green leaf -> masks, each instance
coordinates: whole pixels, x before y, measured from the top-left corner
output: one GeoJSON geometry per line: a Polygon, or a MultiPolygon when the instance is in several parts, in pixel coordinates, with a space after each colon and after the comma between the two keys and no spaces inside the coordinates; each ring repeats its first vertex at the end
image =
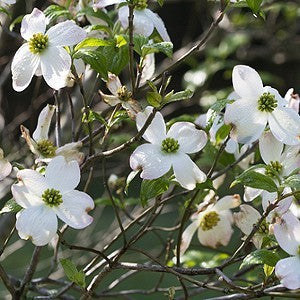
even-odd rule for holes
{"type": "Polygon", "coordinates": [[[86,39],[82,41],[78,44],[77,45],[74,50],[76,53],[79,49],[84,48],[97,47],[104,46],[108,46],[112,45],[112,42],[108,40],[106,40],[95,38],[86,38],[86,39]]]}
{"type": "Polygon", "coordinates": [[[105,59],[107,64],[108,70],[109,71],[114,74],[119,75],[123,69],[127,66],[129,59],[129,55],[128,46],[127,44],[122,46],[121,48],[117,47],[115,39],[114,41],[114,45],[112,46],[108,46],[100,48],[100,50],[105,59]]]}
{"type": "Polygon", "coordinates": [[[108,77],[107,62],[105,58],[100,51],[96,50],[79,49],[74,55],[73,58],[77,59],[81,58],[84,62],[90,65],[92,69],[99,73],[102,78],[107,79],[108,77]]]}
{"type": "Polygon", "coordinates": [[[239,183],[249,187],[266,190],[266,191],[271,192],[275,192],[277,191],[277,187],[273,180],[269,177],[267,176],[251,170],[246,170],[246,171],[236,178],[236,180],[231,184],[230,188],[234,186],[239,183]]]}
{"type": "Polygon", "coordinates": [[[261,3],[262,5],[263,0],[246,0],[247,3],[249,7],[254,13],[258,13],[258,12],[260,9],[261,3]]]}
{"type": "Polygon", "coordinates": [[[191,98],[193,95],[194,94],[192,90],[186,89],[185,91],[181,91],[174,94],[173,94],[169,97],[166,96],[165,99],[164,103],[169,103],[183,100],[187,100],[191,98]]]}
{"type": "Polygon", "coordinates": [[[229,125],[223,124],[225,125],[223,125],[217,130],[216,135],[216,142],[219,143],[225,139],[229,134],[231,129],[231,126],[229,125]]]}
{"type": "Polygon", "coordinates": [[[11,198],[13,199],[8,200],[5,204],[3,208],[0,210],[0,214],[12,212],[19,212],[22,208],[21,206],[16,203],[15,199],[11,198]]]}
{"type": "Polygon", "coordinates": [[[152,92],[158,92],[157,88],[154,84],[154,83],[149,80],[147,80],[147,83],[149,87],[154,91],[152,92]]]}
{"type": "Polygon", "coordinates": [[[104,21],[112,28],[114,24],[110,18],[107,13],[106,14],[103,10],[99,10],[101,9],[95,11],[92,7],[85,7],[85,8],[81,10],[77,13],[76,17],[87,16],[95,17],[100,19],[104,21]]]}
{"type": "Polygon", "coordinates": [[[158,4],[162,7],[164,3],[164,0],[157,0],[158,4]]]}
{"type": "Polygon", "coordinates": [[[270,266],[266,264],[264,264],[264,268],[263,266],[264,272],[266,277],[270,277],[272,274],[275,268],[274,266],[270,266]]]}
{"type": "Polygon", "coordinates": [[[293,189],[297,190],[298,192],[300,189],[300,174],[297,174],[293,175],[284,180],[284,185],[292,188],[293,189]]]}
{"type": "Polygon", "coordinates": [[[149,44],[143,45],[142,48],[142,56],[144,57],[149,54],[153,53],[157,53],[161,52],[171,58],[173,54],[173,44],[170,42],[160,42],[162,43],[149,44]]]}
{"type": "Polygon", "coordinates": [[[141,57],[142,55],[142,47],[147,44],[148,44],[149,40],[148,38],[142,35],[134,35],[133,39],[134,45],[134,51],[137,52],[141,57]]]}
{"type": "Polygon", "coordinates": [[[121,47],[126,45],[127,43],[127,42],[123,35],[117,35],[115,36],[116,42],[116,47],[121,48],[121,47]]]}
{"type": "Polygon", "coordinates": [[[80,286],[84,288],[86,287],[85,275],[83,271],[82,270],[78,271],[76,267],[72,261],[68,259],[61,259],[60,261],[66,275],[69,279],[71,281],[80,286]]]}
{"type": "Polygon", "coordinates": [[[85,116],[85,119],[82,120],[83,123],[89,122],[88,123],[95,121],[99,121],[102,125],[103,124],[107,129],[108,125],[105,119],[98,113],[91,110],[90,109],[88,116],[85,116]]]}
{"type": "Polygon", "coordinates": [[[85,27],[86,32],[89,33],[93,31],[99,30],[97,31],[103,31],[109,35],[109,36],[113,35],[111,33],[111,29],[107,26],[99,24],[95,24],[97,25],[90,25],[85,27]]]}
{"type": "Polygon", "coordinates": [[[169,187],[169,180],[165,177],[160,177],[160,178],[152,180],[143,180],[142,184],[141,185],[140,197],[141,201],[143,207],[147,205],[147,201],[150,199],[160,195],[167,191],[169,187]]]}
{"type": "Polygon", "coordinates": [[[217,101],[209,108],[211,109],[217,113],[220,113],[226,106],[228,104],[233,102],[233,100],[226,99],[222,99],[217,101]]]}
{"type": "Polygon", "coordinates": [[[147,95],[147,102],[152,106],[157,108],[158,106],[159,108],[162,102],[162,96],[157,92],[148,92],[147,95]]]}
{"type": "Polygon", "coordinates": [[[269,266],[274,267],[276,264],[280,259],[279,255],[269,250],[265,249],[260,249],[251,253],[245,257],[241,265],[240,264],[240,269],[246,266],[256,264],[266,264],[269,266]]]}
{"type": "Polygon", "coordinates": [[[50,22],[54,22],[57,18],[61,17],[65,17],[67,19],[71,19],[72,17],[71,12],[70,14],[69,10],[68,10],[63,7],[56,5],[49,5],[44,11],[44,13],[49,20],[50,22]]]}

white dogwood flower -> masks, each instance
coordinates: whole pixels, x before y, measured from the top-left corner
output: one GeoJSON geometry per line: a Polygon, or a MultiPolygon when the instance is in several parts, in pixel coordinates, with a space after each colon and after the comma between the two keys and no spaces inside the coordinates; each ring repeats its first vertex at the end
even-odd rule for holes
{"type": "Polygon", "coordinates": [[[8,160],[4,158],[4,153],[2,149],[0,147],[0,181],[7,177],[10,174],[12,170],[12,166],[8,160]]]}
{"type": "Polygon", "coordinates": [[[300,288],[300,222],[292,213],[288,213],[281,217],[281,224],[274,224],[274,234],[279,245],[286,252],[292,256],[278,261],[275,267],[275,274],[279,279],[282,285],[289,289],[296,289],[300,288]]]}
{"type": "MultiPolygon", "coordinates": [[[[217,141],[217,138],[216,138],[218,130],[224,125],[224,121],[221,115],[215,115],[215,112],[211,109],[209,109],[206,114],[202,114],[195,120],[195,124],[203,128],[205,128],[213,121],[209,130],[209,134],[210,140],[213,144],[222,143],[224,142],[226,138],[222,139],[224,140],[217,141]]],[[[239,148],[239,144],[233,139],[230,137],[226,144],[225,150],[226,152],[234,155],[237,161],[253,144],[246,144],[239,148]]],[[[254,153],[252,153],[246,157],[241,161],[237,164],[243,169],[247,169],[250,163],[254,161],[254,153]]],[[[232,92],[227,98],[231,99],[232,92]]]]}
{"type": "MultiPolygon", "coordinates": [[[[220,128],[224,125],[224,121],[220,115],[218,115],[214,116],[214,111],[210,109],[205,114],[201,114],[195,121],[195,124],[201,126],[199,127],[205,128],[211,122],[211,118],[213,121],[210,127],[209,132],[210,140],[213,144],[217,144],[216,135],[217,133],[220,128]]],[[[230,138],[228,141],[224,150],[229,153],[234,154],[238,152],[238,143],[234,140],[230,138]]],[[[218,141],[220,142],[224,142],[224,138],[223,141],[218,141]]]]}
{"type": "Polygon", "coordinates": [[[51,161],[45,171],[45,176],[36,171],[29,169],[25,169],[18,172],[17,176],[19,183],[12,185],[12,191],[15,201],[24,208],[17,215],[16,228],[21,239],[31,239],[34,244],[38,246],[43,246],[50,242],[56,233],[58,224],[57,217],[71,227],[77,229],[81,229],[91,224],[93,218],[87,213],[94,208],[94,203],[92,198],[88,194],[74,189],[78,186],[80,179],[80,168],[76,161],[67,162],[62,156],[58,156],[51,161]]]}
{"type": "Polygon", "coordinates": [[[23,138],[25,139],[30,149],[34,154],[38,156],[37,162],[41,161],[48,162],[55,156],[64,156],[67,161],[76,160],[80,164],[84,158],[84,154],[78,150],[82,147],[82,142],[76,142],[68,143],[60,147],[56,147],[53,143],[49,138],[49,131],[52,118],[55,110],[55,106],[51,105],[47,105],[41,112],[38,119],[38,123],[36,128],[31,138],[30,134],[28,129],[21,125],[21,130],[23,138]]]}
{"type": "MultiPolygon", "coordinates": [[[[187,122],[178,122],[172,125],[169,131],[166,133],[166,126],[162,114],[157,112],[154,118],[142,137],[149,143],[138,146],[132,154],[130,158],[130,165],[133,170],[142,170],[140,177],[148,180],[155,179],[160,177],[167,173],[172,167],[176,179],[182,187],[190,190],[194,189],[197,183],[206,181],[206,176],[191,159],[188,154],[199,152],[205,146],[207,141],[207,137],[204,131],[196,129],[194,124],[187,122]]],[[[138,130],[142,128],[154,108],[148,106],[143,113],[138,113],[136,117],[136,122],[138,130]]]]}
{"type": "MultiPolygon", "coordinates": [[[[155,28],[159,34],[164,41],[169,42],[170,38],[168,34],[164,24],[161,18],[157,14],[152,12],[151,10],[147,8],[147,4],[148,0],[135,0],[135,4],[133,24],[135,34],[140,34],[149,37],[153,32],[155,28]]],[[[122,6],[119,10],[119,19],[124,29],[128,28],[128,23],[129,10],[128,6],[122,6]]],[[[94,6],[96,8],[103,8],[107,6],[115,4],[126,3],[126,1],[122,0],[96,0],[94,6]]]]}
{"type": "Polygon", "coordinates": [[[64,47],[74,45],[83,40],[86,36],[86,32],[72,21],[69,20],[58,24],[52,27],[46,32],[46,18],[43,12],[36,8],[34,8],[31,14],[24,16],[21,26],[21,35],[27,42],[20,47],[16,53],[12,62],[12,70],[13,88],[19,92],[24,90],[30,83],[33,75],[41,76],[42,75],[49,86],[57,90],[66,86],[69,73],[71,66],[71,57],[64,47]]]}
{"type": "Polygon", "coordinates": [[[231,104],[227,105],[224,118],[225,123],[232,125],[231,137],[241,144],[250,143],[260,138],[268,123],[272,134],[281,142],[288,145],[296,145],[300,143],[300,116],[292,109],[287,106],[287,101],[280,96],[277,90],[268,86],[264,87],[261,79],[259,75],[255,70],[248,66],[242,65],[234,66],[232,77],[233,87],[239,98],[231,104]]]}
{"type": "Polygon", "coordinates": [[[240,205],[240,196],[236,194],[236,195],[225,196],[216,202],[212,204],[208,201],[201,203],[198,208],[198,212],[193,215],[192,218],[193,222],[187,227],[183,233],[180,252],[182,256],[186,250],[189,246],[193,236],[198,229],[198,237],[199,241],[202,245],[207,246],[214,248],[218,247],[220,245],[226,246],[229,242],[233,232],[232,225],[233,221],[232,214],[230,209],[234,208],[240,205]]]}
{"type": "MultiPolygon", "coordinates": [[[[293,171],[300,167],[300,145],[292,146],[285,146],[276,139],[270,131],[265,131],[259,140],[259,147],[261,156],[266,165],[267,165],[265,169],[256,169],[257,172],[260,172],[271,177],[278,186],[279,184],[278,179],[281,180],[286,176],[290,175],[293,171]]],[[[277,198],[277,192],[271,193],[266,191],[249,187],[245,187],[244,200],[247,202],[251,201],[257,197],[261,195],[263,202],[263,206],[266,206],[277,198]]],[[[290,197],[280,202],[279,206],[285,207],[290,205],[293,197],[290,197]]],[[[289,189],[284,192],[288,193],[289,189]]]]}

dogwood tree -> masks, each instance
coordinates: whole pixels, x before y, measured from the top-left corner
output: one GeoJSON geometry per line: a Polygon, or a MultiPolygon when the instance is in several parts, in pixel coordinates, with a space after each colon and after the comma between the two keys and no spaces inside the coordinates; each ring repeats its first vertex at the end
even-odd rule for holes
{"type": "MultiPolygon", "coordinates": [[[[231,22],[231,12],[245,10],[254,23],[266,20],[276,1],[234,1],[220,0],[210,4],[213,10],[210,26],[194,41],[177,50],[174,31],[165,24],[159,9],[169,1],[127,0],[80,0],[32,1],[33,7],[26,3],[25,13],[16,17],[15,8],[23,5],[22,1],[0,1],[3,32],[8,32],[18,45],[14,52],[0,60],[7,64],[1,76],[9,73],[10,92],[15,97],[33,97],[30,111],[14,119],[18,132],[12,145],[7,142],[11,139],[4,126],[0,152],[0,258],[1,298],[6,299],[88,299],[109,297],[113,299],[252,299],[263,297],[300,298],[300,229],[299,210],[300,188],[300,124],[298,87],[290,88],[283,97],[278,82],[274,79],[273,87],[262,84],[271,81],[258,69],[258,64],[249,65],[246,58],[233,62],[228,56],[238,50],[241,40],[231,40],[224,46],[208,48],[211,55],[205,67],[194,70],[195,54],[210,47],[211,39],[231,22]],[[198,105],[196,86],[202,86],[209,74],[217,72],[226,69],[221,81],[230,85],[217,100],[209,101],[208,91],[204,85],[198,105]],[[186,82],[186,90],[172,80],[175,75],[186,82]],[[35,99],[39,93],[47,91],[37,106],[35,99]],[[185,63],[185,76],[176,70],[185,63]],[[224,64],[214,60],[219,54],[224,64]]],[[[15,108],[8,102],[9,110],[15,108]]]]}

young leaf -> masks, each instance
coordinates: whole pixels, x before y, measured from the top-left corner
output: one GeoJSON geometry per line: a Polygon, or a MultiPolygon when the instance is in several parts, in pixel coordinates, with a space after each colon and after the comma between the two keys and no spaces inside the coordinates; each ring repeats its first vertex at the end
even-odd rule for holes
{"type": "Polygon", "coordinates": [[[233,181],[230,187],[232,187],[239,183],[249,187],[266,190],[266,191],[271,192],[275,192],[277,191],[277,187],[273,180],[269,177],[267,176],[251,170],[246,170],[246,171],[241,174],[241,175],[237,177],[235,181],[233,181]]]}
{"type": "Polygon", "coordinates": [[[247,3],[249,7],[254,13],[258,13],[258,12],[260,9],[261,3],[262,5],[263,0],[246,0],[247,3]]]}
{"type": "Polygon", "coordinates": [[[160,107],[162,100],[162,96],[157,92],[148,92],[147,95],[147,101],[151,106],[156,107],[160,107]]]}
{"type": "Polygon", "coordinates": [[[269,266],[274,267],[276,264],[280,259],[279,255],[269,250],[265,249],[259,249],[247,255],[244,259],[241,265],[240,264],[240,269],[246,266],[256,264],[266,264],[269,266]]]}
{"type": "Polygon", "coordinates": [[[272,274],[275,268],[275,267],[267,265],[268,264],[264,264],[264,272],[266,277],[270,277],[272,274]]]}
{"type": "Polygon", "coordinates": [[[142,56],[144,57],[149,54],[154,53],[162,52],[163,53],[169,57],[171,58],[173,53],[173,44],[170,42],[162,42],[160,43],[151,44],[143,45],[142,48],[142,56]]]}
{"type": "Polygon", "coordinates": [[[100,47],[101,46],[108,46],[112,45],[112,42],[108,40],[106,40],[95,38],[86,38],[86,39],[80,42],[75,48],[75,52],[82,48],[100,47]]]}
{"type": "Polygon", "coordinates": [[[181,91],[171,95],[170,97],[165,97],[165,99],[164,103],[167,103],[174,102],[182,100],[186,100],[190,99],[193,95],[193,91],[186,89],[185,91],[181,91]]]}
{"type": "Polygon", "coordinates": [[[216,135],[216,142],[219,143],[225,139],[228,135],[230,133],[231,127],[232,126],[228,125],[225,124],[223,125],[217,130],[216,135]]]}
{"type": "Polygon", "coordinates": [[[66,9],[63,7],[56,5],[49,5],[44,11],[44,13],[49,20],[50,22],[54,22],[57,18],[62,17],[66,18],[67,19],[71,19],[72,17],[71,13],[66,9]]]}
{"type": "Polygon", "coordinates": [[[66,275],[69,279],[71,281],[84,288],[85,288],[86,284],[85,279],[85,275],[83,271],[78,271],[76,267],[72,261],[68,259],[61,259],[60,261],[66,275]]]}
{"type": "Polygon", "coordinates": [[[116,38],[116,47],[121,48],[121,47],[126,45],[127,43],[127,42],[123,35],[116,35],[115,40],[116,38]]]}
{"type": "Polygon", "coordinates": [[[142,206],[146,206],[148,200],[162,194],[168,190],[169,186],[169,181],[166,177],[162,177],[157,179],[151,180],[143,180],[142,184],[141,185],[140,197],[142,205],[142,206]]]}

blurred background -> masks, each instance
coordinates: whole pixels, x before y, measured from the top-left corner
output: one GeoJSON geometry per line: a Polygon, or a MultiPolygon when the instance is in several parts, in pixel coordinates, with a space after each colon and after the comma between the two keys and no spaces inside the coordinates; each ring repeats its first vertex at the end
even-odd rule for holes
{"type": "MultiPolygon", "coordinates": [[[[265,18],[254,15],[252,11],[242,3],[231,4],[219,27],[205,46],[193,56],[188,58],[172,75],[172,80],[169,88],[178,91],[188,88],[194,91],[193,99],[166,106],[162,111],[167,120],[177,117],[184,114],[195,118],[206,110],[219,99],[225,99],[232,90],[231,76],[232,68],[238,64],[246,64],[256,69],[262,77],[264,84],[277,88],[283,97],[290,87],[299,92],[300,86],[300,4],[298,0],[292,1],[284,0],[280,1],[264,0],[262,6],[265,18]]],[[[20,138],[20,124],[25,125],[32,133],[36,125],[38,115],[46,103],[54,104],[53,92],[45,83],[41,77],[34,77],[29,87],[19,94],[12,89],[10,66],[14,54],[23,42],[19,33],[21,16],[31,12],[34,6],[44,10],[52,1],[20,0],[10,8],[11,18],[1,13],[0,42],[0,145],[11,160],[17,160],[30,166],[33,160],[24,140],[20,138]]],[[[189,0],[166,0],[162,8],[155,2],[149,4],[156,11],[164,21],[174,46],[174,61],[191,48],[208,28],[217,15],[219,5],[219,1],[189,0]]],[[[103,195],[102,177],[100,164],[95,166],[94,179],[88,192],[100,203],[94,213],[95,221],[92,226],[77,234],[75,230],[69,230],[68,241],[101,248],[119,231],[111,208],[103,195]]],[[[22,276],[25,267],[29,261],[33,247],[31,243],[20,240],[15,233],[0,260],[12,275],[22,276]]],[[[201,247],[196,239],[193,244],[196,251],[190,253],[191,257],[187,261],[187,266],[210,266],[226,256],[234,250],[241,236],[240,232],[236,232],[229,246],[220,248],[216,251],[201,247]]],[[[103,103],[97,93],[98,89],[105,89],[105,84],[90,71],[85,78],[85,87],[90,96],[91,106],[100,112],[107,110],[107,105],[103,103]]],[[[156,225],[161,226],[170,226],[178,221],[186,198],[182,197],[177,199],[164,210],[156,225]]],[[[130,171],[127,161],[131,148],[127,153],[123,153],[107,162],[108,175],[114,173],[121,177],[126,177],[130,171]]],[[[70,126],[66,93],[61,92],[63,135],[64,142],[70,142],[70,126]]],[[[135,133],[134,123],[126,120],[122,134],[117,134],[110,145],[118,144],[135,133]]],[[[45,275],[51,265],[52,248],[45,247],[37,275],[45,275]]],[[[87,262],[91,255],[79,253],[63,248],[62,257],[71,257],[80,266],[87,262]]],[[[139,274],[139,288],[152,288],[159,277],[155,274],[139,274]]],[[[130,189],[130,201],[126,204],[133,210],[139,210],[136,206],[139,182],[137,180],[130,189]]],[[[154,253],[161,251],[161,246],[156,246],[157,235],[153,234],[150,239],[141,240],[139,247],[152,248],[154,253]]],[[[158,74],[173,62],[160,53],[155,57],[158,74]]],[[[127,299],[168,299],[168,292],[161,292],[154,295],[134,295],[127,299]]],[[[8,183],[13,181],[9,179],[6,183],[0,187],[0,208],[10,196],[8,183]]],[[[70,89],[77,117],[81,114],[79,97],[76,89],[70,89]]],[[[118,287],[122,289],[137,288],[134,275],[118,287]]],[[[167,287],[179,285],[172,276],[165,275],[163,284],[167,287]]],[[[53,276],[58,279],[64,276],[62,269],[57,267],[53,276]]],[[[138,96],[140,101],[146,106],[145,97],[142,91],[138,96]]],[[[123,83],[129,79],[125,71],[121,76],[123,83]]],[[[173,238],[165,232],[159,237],[163,239],[173,238]]],[[[202,294],[194,299],[204,299],[211,294],[202,294]]],[[[112,279],[108,277],[107,282],[103,283],[102,288],[111,283],[112,279]]],[[[127,260],[136,259],[136,254],[128,255],[127,260]]],[[[0,294],[1,300],[7,296],[4,289],[0,294]]],[[[248,280],[254,279],[257,273],[250,274],[248,280]]],[[[220,189],[220,194],[226,190],[226,184],[220,189]]],[[[84,130],[78,132],[82,138],[85,134],[84,130]]],[[[83,175],[83,183],[88,175],[86,171],[83,175]]],[[[113,248],[117,249],[120,244],[116,243],[113,248]]],[[[209,162],[202,158],[202,164],[209,162]]],[[[120,299],[116,296],[112,299],[120,299]]]]}

